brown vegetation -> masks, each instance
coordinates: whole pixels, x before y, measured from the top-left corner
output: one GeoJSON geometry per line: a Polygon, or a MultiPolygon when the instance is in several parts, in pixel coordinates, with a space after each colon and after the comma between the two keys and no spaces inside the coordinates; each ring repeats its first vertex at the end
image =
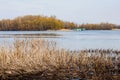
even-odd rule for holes
{"type": "Polygon", "coordinates": [[[108,23],[94,24],[85,24],[79,25],[73,22],[69,22],[63,21],[59,19],[58,19],[54,16],[49,17],[45,16],[36,16],[29,15],[22,17],[18,17],[12,20],[10,19],[4,19],[0,21],[0,31],[32,31],[47,30],[53,30],[68,29],[83,28],[85,28],[87,30],[110,30],[114,28],[119,28],[117,25],[108,23]]]}
{"type": "Polygon", "coordinates": [[[114,27],[115,29],[118,28],[117,25],[109,23],[101,23],[99,24],[83,24],[78,27],[85,28],[87,30],[112,30],[114,27]]]}
{"type": "Polygon", "coordinates": [[[54,16],[49,17],[45,16],[37,16],[27,15],[29,16],[19,17],[18,17],[12,20],[8,19],[2,20],[0,22],[0,30],[7,31],[7,30],[10,31],[32,31],[47,30],[57,30],[65,28],[71,28],[76,27],[75,23],[69,22],[63,22],[63,21],[58,19],[54,16]]]}
{"type": "Polygon", "coordinates": [[[24,40],[15,40],[14,45],[13,44],[8,46],[1,46],[0,49],[0,79],[3,80],[72,80],[76,79],[83,80],[90,80],[88,79],[97,80],[119,80],[120,78],[120,51],[116,50],[98,50],[100,49],[92,50],[72,51],[67,50],[63,49],[58,49],[55,42],[53,41],[51,41],[51,42],[39,39],[38,40],[34,39],[26,39],[24,40]]]}

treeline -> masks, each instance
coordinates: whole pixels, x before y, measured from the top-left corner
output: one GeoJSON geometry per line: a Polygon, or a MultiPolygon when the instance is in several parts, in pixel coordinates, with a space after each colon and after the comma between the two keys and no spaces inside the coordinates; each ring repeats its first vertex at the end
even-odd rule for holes
{"type": "Polygon", "coordinates": [[[116,28],[118,28],[118,26],[114,24],[108,23],[102,23],[98,24],[83,24],[78,27],[83,28],[85,28],[87,30],[110,30],[116,28]]]}
{"type": "Polygon", "coordinates": [[[18,17],[12,20],[9,19],[3,20],[0,21],[0,30],[10,30],[14,31],[12,30],[16,31],[21,30],[19,31],[26,30],[57,30],[65,28],[69,29],[67,28],[71,29],[77,27],[75,23],[71,22],[65,22],[61,20],[55,18],[57,17],[53,16],[49,17],[45,16],[36,16],[28,15],[30,16],[18,17]]]}
{"type": "Polygon", "coordinates": [[[34,31],[39,30],[52,30],[67,29],[82,28],[84,28],[88,30],[109,30],[113,28],[116,28],[116,25],[107,23],[95,24],[85,24],[79,25],[73,22],[69,22],[63,21],[59,19],[58,19],[54,16],[49,17],[45,16],[37,16],[27,15],[29,16],[19,17],[18,17],[14,19],[9,19],[1,20],[0,23],[0,30],[3,31],[22,31],[26,30],[31,31],[29,30],[33,31],[32,30],[34,31]]]}

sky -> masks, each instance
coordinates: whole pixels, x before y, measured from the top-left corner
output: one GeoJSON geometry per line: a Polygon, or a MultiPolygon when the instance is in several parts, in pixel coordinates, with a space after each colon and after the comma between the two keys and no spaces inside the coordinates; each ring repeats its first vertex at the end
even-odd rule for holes
{"type": "Polygon", "coordinates": [[[64,21],[71,21],[79,24],[88,23],[96,23],[107,22],[111,23],[118,24],[120,25],[120,0],[0,0],[0,21],[1,19],[14,18],[19,16],[30,15],[40,15],[49,16],[53,16],[53,15],[60,19],[64,21]]]}

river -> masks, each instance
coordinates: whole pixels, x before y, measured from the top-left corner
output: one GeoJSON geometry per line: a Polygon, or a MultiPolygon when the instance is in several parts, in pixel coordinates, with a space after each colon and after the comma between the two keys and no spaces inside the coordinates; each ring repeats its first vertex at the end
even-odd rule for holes
{"type": "Polygon", "coordinates": [[[0,31],[0,43],[7,42],[11,42],[15,39],[13,38],[37,38],[35,39],[40,38],[42,38],[48,40],[52,40],[57,42],[59,48],[64,48],[72,50],[76,50],[89,49],[119,49],[120,51],[120,30],[87,30],[83,31],[0,31]]]}

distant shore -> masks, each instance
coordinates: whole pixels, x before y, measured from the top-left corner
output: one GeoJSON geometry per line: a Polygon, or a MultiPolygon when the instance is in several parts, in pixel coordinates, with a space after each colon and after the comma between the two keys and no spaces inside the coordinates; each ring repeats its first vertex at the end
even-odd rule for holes
{"type": "Polygon", "coordinates": [[[114,29],[111,30],[120,30],[120,29],[116,29],[118,28],[114,29]]]}
{"type": "Polygon", "coordinates": [[[60,31],[74,31],[70,29],[59,29],[61,30],[57,30],[60,31]]]}
{"type": "Polygon", "coordinates": [[[73,22],[65,21],[58,19],[57,18],[52,16],[50,17],[39,15],[25,15],[27,16],[23,16],[12,19],[6,19],[0,20],[0,30],[3,31],[44,31],[49,30],[53,30],[57,31],[55,30],[66,31],[70,31],[72,29],[76,29],[74,30],[80,31],[85,29],[86,30],[110,30],[114,28],[118,28],[119,30],[120,26],[115,24],[110,23],[106,23],[90,24],[91,23],[87,24],[89,23],[83,24],[77,24],[73,22]]]}
{"type": "Polygon", "coordinates": [[[74,31],[71,29],[59,29],[57,30],[45,30],[48,31],[74,31]]]}
{"type": "MultiPolygon", "coordinates": [[[[1,31],[80,31],[91,30],[95,31],[93,30],[120,30],[119,28],[107,29],[91,29],[79,30],[75,29],[77,28],[71,29],[67,29],[64,28],[55,30],[54,29],[50,30],[51,29],[45,30],[0,30],[1,31]]],[[[79,29],[79,28],[78,27],[78,29],[79,29]]],[[[80,27],[80,29],[81,29],[81,28],[80,27]]]]}

